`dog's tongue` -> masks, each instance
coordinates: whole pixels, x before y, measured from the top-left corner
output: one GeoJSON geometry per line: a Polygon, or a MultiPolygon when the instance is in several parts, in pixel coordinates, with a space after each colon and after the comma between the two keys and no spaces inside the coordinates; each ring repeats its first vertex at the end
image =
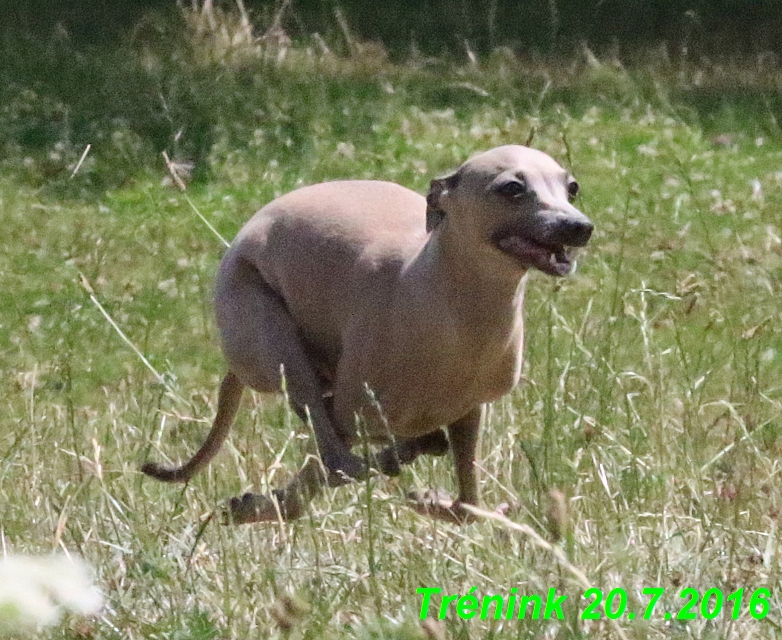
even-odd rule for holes
{"type": "Polygon", "coordinates": [[[571,270],[571,264],[570,260],[562,247],[554,248],[544,246],[517,236],[513,235],[500,239],[498,244],[501,249],[513,255],[523,263],[550,275],[567,276],[571,270]]]}

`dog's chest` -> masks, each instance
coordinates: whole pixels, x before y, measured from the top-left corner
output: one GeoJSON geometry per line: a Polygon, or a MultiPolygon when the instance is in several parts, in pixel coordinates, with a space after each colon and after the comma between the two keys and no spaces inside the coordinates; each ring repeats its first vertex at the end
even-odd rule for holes
{"type": "Polygon", "coordinates": [[[439,296],[411,287],[406,296],[399,296],[387,307],[359,317],[344,336],[335,396],[339,422],[349,424],[357,411],[370,418],[368,428],[374,436],[390,433],[401,438],[421,435],[441,426],[454,422],[479,405],[502,397],[518,383],[521,371],[523,340],[522,294],[515,296],[512,305],[500,300],[465,298],[455,303],[452,296],[439,296]]]}
{"type": "Polygon", "coordinates": [[[498,399],[507,393],[519,382],[522,362],[523,335],[520,329],[500,346],[475,344],[457,344],[451,349],[444,349],[438,354],[418,354],[418,358],[400,358],[393,377],[386,378],[379,386],[377,397],[389,428],[394,435],[408,437],[419,435],[457,420],[478,405],[498,399]]]}

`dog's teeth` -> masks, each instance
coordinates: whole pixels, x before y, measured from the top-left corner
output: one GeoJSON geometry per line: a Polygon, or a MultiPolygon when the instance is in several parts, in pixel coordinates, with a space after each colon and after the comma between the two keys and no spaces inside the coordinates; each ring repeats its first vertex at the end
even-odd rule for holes
{"type": "Polygon", "coordinates": [[[551,252],[549,261],[550,265],[555,266],[557,263],[557,259],[555,254],[551,252]]]}

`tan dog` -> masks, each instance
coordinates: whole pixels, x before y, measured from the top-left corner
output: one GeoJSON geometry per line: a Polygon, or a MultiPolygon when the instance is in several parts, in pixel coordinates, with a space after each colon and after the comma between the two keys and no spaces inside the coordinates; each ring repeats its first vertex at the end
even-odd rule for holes
{"type": "Polygon", "coordinates": [[[448,515],[457,520],[466,516],[460,504],[477,504],[478,492],[474,461],[483,404],[503,396],[518,383],[522,365],[524,276],[531,267],[559,277],[571,272],[570,247],[584,246],[592,235],[592,222],[569,202],[579,190],[576,181],[547,154],[521,146],[503,146],[473,157],[450,176],[432,181],[427,199],[394,183],[374,181],[338,181],[305,187],[281,197],[261,209],[240,231],[221,263],[216,284],[216,317],[229,370],[222,383],[214,425],[203,446],[186,465],[173,469],[147,462],[142,471],[163,481],[186,481],[215,455],[226,438],[245,385],[263,393],[281,390],[283,370],[291,406],[304,421],[311,421],[320,458],[311,455],[293,481],[272,498],[250,493],[230,501],[230,515],[234,523],[296,518],[325,481],[333,485],[366,475],[368,462],[350,452],[360,438],[358,426],[370,442],[391,444],[377,455],[377,468],[390,475],[422,453],[442,455],[451,447],[455,462],[459,495],[448,515]]]}

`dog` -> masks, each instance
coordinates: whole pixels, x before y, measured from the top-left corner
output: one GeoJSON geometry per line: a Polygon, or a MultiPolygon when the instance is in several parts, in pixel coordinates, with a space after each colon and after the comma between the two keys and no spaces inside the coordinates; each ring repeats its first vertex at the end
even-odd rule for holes
{"type": "Polygon", "coordinates": [[[373,462],[383,474],[392,475],[422,454],[441,455],[452,450],[459,496],[451,505],[431,504],[433,515],[460,522],[470,519],[466,506],[479,503],[475,459],[483,407],[511,390],[520,380],[524,334],[522,314],[528,270],[535,269],[559,278],[571,273],[575,248],[586,246],[594,229],[591,220],[572,204],[579,187],[574,178],[545,152],[510,144],[475,155],[452,174],[433,180],[426,198],[397,184],[379,181],[333,181],[300,188],[265,205],[241,230],[221,261],[215,287],[216,320],[229,371],[222,381],[214,424],[202,447],[186,464],[174,468],[147,462],[141,471],[164,482],[185,482],[210,461],[224,442],[246,386],[260,392],[279,392],[284,384],[293,411],[313,428],[315,445],[291,483],[269,496],[249,493],[229,501],[228,516],[235,523],[298,519],[323,484],[334,486],[366,476],[370,462],[350,451],[362,439],[384,446],[373,462]]]}

